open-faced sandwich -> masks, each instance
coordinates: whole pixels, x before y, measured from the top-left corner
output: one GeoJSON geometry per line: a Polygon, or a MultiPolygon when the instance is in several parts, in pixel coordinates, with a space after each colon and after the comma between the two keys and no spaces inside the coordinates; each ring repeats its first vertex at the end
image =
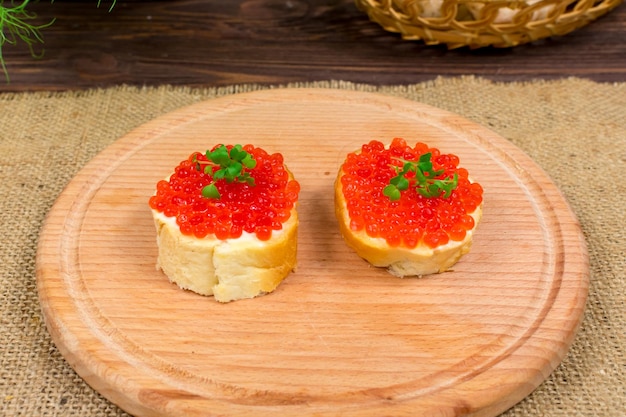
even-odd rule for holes
{"type": "Polygon", "coordinates": [[[372,141],[356,151],[349,154],[340,169],[335,184],[335,211],[344,240],[360,256],[376,267],[386,267],[391,274],[401,277],[418,276],[447,271],[465,254],[469,252],[473,234],[482,216],[483,188],[477,183],[471,181],[467,170],[458,166],[459,158],[452,154],[443,154],[437,149],[422,143],[410,146],[402,138],[395,138],[388,147],[378,141],[372,141]]]}
{"type": "Polygon", "coordinates": [[[156,183],[156,193],[149,200],[157,232],[158,255],[157,266],[169,279],[180,287],[204,295],[213,295],[217,301],[224,302],[253,297],[272,292],[296,266],[298,217],[296,208],[300,186],[285,165],[281,153],[269,154],[261,148],[250,145],[218,145],[205,153],[195,152],[177,166],[169,177],[156,183]]]}

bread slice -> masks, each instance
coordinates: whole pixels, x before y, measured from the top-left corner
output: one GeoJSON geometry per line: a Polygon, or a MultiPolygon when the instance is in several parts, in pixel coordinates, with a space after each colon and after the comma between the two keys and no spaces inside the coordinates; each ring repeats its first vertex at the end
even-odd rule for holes
{"type": "MultiPolygon", "coordinates": [[[[446,242],[433,248],[421,240],[415,245],[408,246],[402,244],[390,245],[384,237],[370,236],[365,228],[353,227],[353,223],[344,194],[344,185],[342,179],[345,174],[342,167],[338,173],[335,183],[335,212],[338,222],[340,231],[347,245],[361,257],[376,267],[387,268],[391,274],[399,277],[420,276],[448,271],[461,257],[469,252],[471,247],[474,233],[482,217],[482,202],[470,212],[466,214],[472,218],[474,226],[465,231],[464,238],[456,240],[450,239],[446,242]]],[[[372,195],[380,194],[380,190],[372,190],[372,195]]],[[[373,171],[382,169],[378,167],[372,167],[373,171]]]]}
{"type": "Polygon", "coordinates": [[[300,186],[286,167],[280,154],[270,154],[251,145],[219,146],[220,165],[212,159],[216,155],[209,151],[204,155],[196,152],[179,164],[168,178],[157,183],[157,190],[149,202],[157,234],[158,252],[157,269],[162,270],[169,280],[183,289],[207,296],[212,295],[219,303],[254,297],[272,292],[297,266],[297,237],[298,223],[297,202],[300,186]],[[241,158],[243,150],[248,152],[246,165],[238,164],[238,177],[229,178],[221,177],[218,171],[234,161],[222,152],[226,149],[241,158]]]}
{"type": "Polygon", "coordinates": [[[473,234],[482,216],[482,205],[470,214],[475,223],[474,228],[466,232],[465,239],[458,241],[451,241],[435,248],[431,248],[422,242],[416,248],[409,248],[400,246],[394,247],[389,246],[384,238],[376,237],[371,237],[363,230],[355,231],[350,228],[350,219],[343,194],[341,180],[335,182],[335,209],[341,233],[347,245],[351,248],[361,257],[374,266],[387,268],[391,274],[399,277],[420,276],[448,271],[464,255],[470,252],[473,234]]]}
{"type": "Polygon", "coordinates": [[[157,268],[162,270],[169,279],[183,289],[190,290],[199,294],[208,296],[213,295],[218,302],[227,302],[240,299],[251,298],[274,291],[278,286],[296,267],[298,217],[295,207],[288,221],[282,225],[284,229],[274,232],[269,240],[261,242],[255,235],[244,232],[240,238],[219,240],[213,234],[200,239],[182,234],[174,218],[168,217],[156,210],[152,210],[157,232],[158,255],[157,268]]]}

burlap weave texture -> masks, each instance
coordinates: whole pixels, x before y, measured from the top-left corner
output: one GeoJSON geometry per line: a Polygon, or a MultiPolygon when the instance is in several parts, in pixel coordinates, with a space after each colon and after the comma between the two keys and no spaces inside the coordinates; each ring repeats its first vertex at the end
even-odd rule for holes
{"type": "MultiPolygon", "coordinates": [[[[416,85],[378,87],[340,82],[322,82],[293,85],[371,91],[408,98],[454,112],[488,127],[519,146],[546,170],[563,193],[580,221],[588,245],[591,273],[589,298],[582,327],[565,360],[533,394],[503,415],[507,417],[544,416],[626,417],[626,184],[620,176],[626,169],[626,83],[601,84],[579,79],[517,83],[495,83],[471,77],[441,79],[416,85]]],[[[269,87],[245,85],[226,88],[195,89],[182,87],[136,88],[124,87],[77,92],[0,94],[0,216],[1,220],[0,279],[0,416],[124,416],[123,412],[86,385],[64,360],[50,339],[44,325],[36,293],[35,260],[38,235],[46,214],[65,185],[98,152],[135,127],[164,113],[201,100],[269,87]]]]}

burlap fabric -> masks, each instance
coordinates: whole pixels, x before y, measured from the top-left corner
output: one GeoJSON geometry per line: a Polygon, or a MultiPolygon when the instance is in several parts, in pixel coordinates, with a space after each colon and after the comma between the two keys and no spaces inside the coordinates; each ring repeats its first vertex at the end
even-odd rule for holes
{"type": "MultiPolygon", "coordinates": [[[[626,184],[622,176],[626,171],[626,83],[600,84],[578,79],[556,81],[504,84],[468,77],[442,79],[417,85],[376,87],[340,82],[310,83],[305,86],[375,91],[409,98],[457,113],[491,128],[523,149],[548,172],[565,195],[579,219],[588,243],[591,269],[590,293],[582,327],[566,359],[534,393],[503,415],[510,417],[535,416],[625,417],[626,412],[626,184]]],[[[197,89],[178,87],[144,88],[117,87],[111,89],[61,93],[0,94],[0,215],[2,220],[0,258],[0,415],[8,416],[121,416],[125,413],[95,392],[77,376],[55,348],[44,326],[36,291],[35,262],[37,238],[46,214],[57,196],[78,170],[98,152],[133,128],[159,115],[185,105],[218,96],[268,87],[247,85],[224,88],[197,89]]]]}

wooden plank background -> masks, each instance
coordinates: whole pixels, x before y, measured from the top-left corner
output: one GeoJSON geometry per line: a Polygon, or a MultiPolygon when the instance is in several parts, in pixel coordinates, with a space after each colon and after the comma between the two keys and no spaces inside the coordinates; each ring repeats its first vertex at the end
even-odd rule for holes
{"type": "Polygon", "coordinates": [[[500,81],[518,81],[538,78],[549,79],[572,76],[584,77],[603,82],[626,80],[626,8],[623,4],[591,24],[567,35],[509,49],[466,49],[449,50],[444,46],[426,46],[419,42],[401,40],[398,35],[384,31],[357,9],[352,0],[118,0],[110,12],[111,0],[103,0],[99,8],[96,0],[48,0],[29,4],[28,8],[38,16],[36,22],[44,23],[57,19],[51,26],[42,30],[44,46],[35,45],[36,52],[44,54],[40,59],[33,59],[24,43],[4,44],[3,51],[11,83],[0,82],[0,91],[59,90],[103,87],[120,84],[214,86],[247,83],[278,84],[293,82],[335,79],[379,85],[413,83],[433,79],[439,75],[454,76],[472,74],[500,81]]]}

